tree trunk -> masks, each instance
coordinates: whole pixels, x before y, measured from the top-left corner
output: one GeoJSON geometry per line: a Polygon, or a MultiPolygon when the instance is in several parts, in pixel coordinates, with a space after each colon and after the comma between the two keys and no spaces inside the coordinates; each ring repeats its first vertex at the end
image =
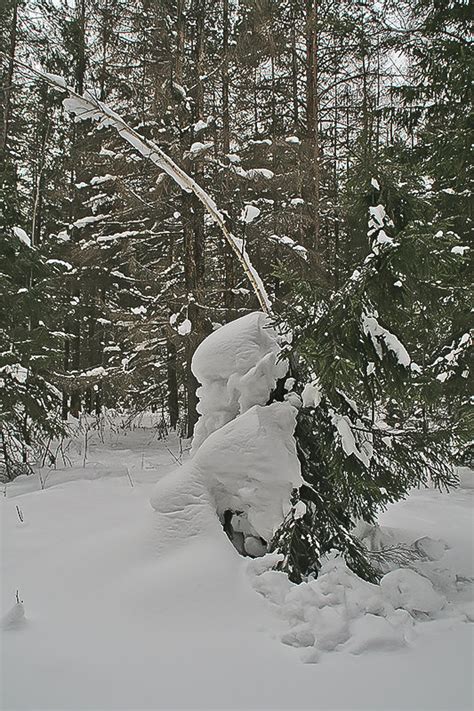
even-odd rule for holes
{"type": "MultiPolygon", "coordinates": [[[[320,246],[320,148],[319,125],[318,78],[318,40],[319,36],[318,19],[319,0],[306,0],[306,105],[307,135],[309,148],[311,175],[312,233],[309,237],[307,246],[313,249],[318,253],[320,246]]],[[[317,253],[318,261],[321,256],[317,253]]]]}
{"type": "Polygon", "coordinates": [[[18,10],[18,0],[12,0],[12,16],[11,21],[7,65],[7,70],[4,79],[4,86],[2,87],[3,99],[3,113],[2,130],[0,140],[0,163],[3,163],[6,153],[9,130],[10,117],[11,113],[11,94],[13,78],[15,54],[16,50],[18,10]]]}
{"type": "MultiPolygon", "coordinates": [[[[223,58],[222,81],[222,144],[223,154],[226,155],[230,153],[230,122],[229,99],[230,84],[229,79],[229,0],[223,0],[223,58]]],[[[225,239],[223,240],[225,281],[224,304],[228,320],[232,320],[234,314],[235,300],[233,290],[235,282],[234,263],[234,258],[230,247],[225,239]]]]}

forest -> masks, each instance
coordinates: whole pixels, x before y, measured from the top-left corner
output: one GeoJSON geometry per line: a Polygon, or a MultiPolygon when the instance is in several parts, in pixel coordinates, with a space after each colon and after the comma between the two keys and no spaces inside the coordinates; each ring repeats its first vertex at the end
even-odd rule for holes
{"type": "MultiPolygon", "coordinates": [[[[424,617],[474,616],[466,608],[473,573],[462,572],[451,558],[442,521],[455,514],[454,502],[472,487],[472,324],[472,197],[472,58],[470,2],[462,0],[3,0],[0,12],[0,474],[6,507],[13,500],[11,526],[28,523],[19,499],[75,479],[124,475],[134,493],[142,487],[151,503],[157,549],[168,545],[180,570],[178,547],[203,536],[225,569],[247,564],[254,588],[293,621],[281,640],[289,647],[305,648],[308,663],[335,647],[357,655],[381,638],[386,648],[403,643],[397,635],[424,617]],[[334,594],[337,587],[358,592],[353,604],[380,594],[382,614],[369,606],[353,625],[372,624],[345,632],[321,617],[308,629],[308,595],[334,594]],[[424,529],[416,509],[417,538],[384,532],[380,517],[386,514],[393,531],[408,527],[389,513],[405,502],[439,506],[440,534],[424,529]],[[449,575],[433,565],[445,555],[453,566],[449,575]],[[238,564],[223,547],[230,541],[240,555],[238,564]],[[396,603],[404,585],[411,602],[396,603]]],[[[123,703],[98,684],[80,701],[51,696],[49,670],[37,691],[47,708],[139,708],[135,689],[123,703]]],[[[13,576],[5,594],[8,628],[23,624],[25,613],[13,576]]],[[[13,682],[7,708],[28,708],[30,702],[13,682]]],[[[270,708],[261,696],[237,696],[237,705],[270,708]]],[[[17,678],[23,646],[15,641],[10,673],[17,678]]],[[[196,696],[199,708],[217,708],[206,687],[196,696]]],[[[238,584],[242,615],[257,616],[238,584]]],[[[12,532],[11,570],[22,580],[15,545],[12,532]]],[[[131,513],[118,498],[115,516],[141,516],[139,507],[131,513]]],[[[157,699],[140,701],[140,708],[166,708],[157,699]]],[[[396,708],[422,708],[400,698],[396,708]]],[[[204,542],[200,569],[209,573],[204,542]]],[[[115,521],[111,502],[102,523],[115,521]]],[[[175,709],[173,692],[162,698],[175,709]]],[[[151,585],[143,570],[141,585],[151,585]]]]}

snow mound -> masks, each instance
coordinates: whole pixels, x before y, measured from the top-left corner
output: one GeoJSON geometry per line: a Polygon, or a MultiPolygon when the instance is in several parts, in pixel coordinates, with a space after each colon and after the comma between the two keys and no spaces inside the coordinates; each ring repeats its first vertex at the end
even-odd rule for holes
{"type": "Polygon", "coordinates": [[[396,608],[403,608],[410,612],[416,612],[431,613],[438,612],[443,606],[445,601],[434,589],[431,581],[412,570],[407,568],[401,568],[387,573],[380,582],[380,586],[385,595],[396,608]]]}
{"type": "MultiPolygon", "coordinates": [[[[323,565],[317,578],[296,585],[288,580],[284,573],[269,569],[277,562],[271,554],[248,564],[248,571],[253,587],[274,606],[279,617],[286,621],[289,629],[281,635],[281,642],[290,646],[303,648],[314,647],[316,654],[304,653],[302,660],[314,664],[319,658],[319,653],[337,650],[357,655],[366,651],[389,651],[405,646],[413,637],[414,620],[407,610],[397,608],[399,600],[395,598],[392,605],[392,587],[369,583],[357,577],[340,557],[330,556],[323,565]]],[[[428,580],[424,580],[431,587],[423,605],[433,610],[440,609],[433,602],[432,594],[434,590],[428,580]]],[[[422,593],[426,596],[426,585],[422,593]]]]}
{"type": "Polygon", "coordinates": [[[290,499],[292,490],[303,484],[293,436],[297,411],[289,402],[267,403],[277,380],[287,374],[287,362],[277,362],[280,351],[276,333],[264,313],[255,312],[234,321],[214,332],[202,342],[195,352],[192,363],[193,372],[202,384],[198,390],[200,418],[196,427],[191,460],[180,470],[159,482],[150,501],[159,515],[158,526],[163,525],[162,541],[181,539],[198,534],[201,526],[213,529],[221,522],[240,554],[256,557],[266,553],[267,545],[291,508],[290,499]]]}
{"type": "Polygon", "coordinates": [[[195,467],[205,481],[214,501],[217,514],[222,517],[226,510],[243,513],[250,525],[243,532],[252,537],[260,537],[268,542],[290,509],[290,496],[293,488],[301,486],[302,480],[293,434],[296,422],[297,410],[287,403],[275,402],[268,406],[254,406],[210,435],[203,443],[192,460],[195,467]]]}
{"type": "Polygon", "coordinates": [[[173,551],[180,545],[188,542],[195,537],[208,534],[215,536],[222,537],[222,530],[200,471],[192,462],[188,461],[185,465],[163,477],[156,485],[150,499],[150,503],[158,515],[154,524],[154,538],[160,552],[173,551]]]}
{"type": "Polygon", "coordinates": [[[1,618],[0,625],[0,630],[7,630],[16,629],[23,626],[26,620],[24,606],[22,602],[18,602],[1,618]]]}
{"type": "Polygon", "coordinates": [[[415,541],[414,545],[418,552],[430,561],[438,561],[443,557],[448,546],[443,540],[435,540],[429,537],[425,536],[415,541]]]}
{"type": "Polygon", "coordinates": [[[276,402],[266,407],[255,406],[222,427],[208,437],[191,460],[159,481],[150,500],[153,507],[161,517],[163,532],[159,539],[163,542],[181,540],[197,535],[201,530],[219,530],[219,535],[224,536],[218,519],[223,520],[225,511],[239,512],[234,528],[242,534],[244,550],[248,555],[260,555],[266,550],[260,539],[269,541],[290,509],[290,497],[292,489],[300,486],[302,482],[293,434],[296,421],[296,410],[289,404],[276,402]]]}
{"type": "Polygon", "coordinates": [[[386,618],[369,613],[361,617],[357,618],[353,623],[351,631],[352,635],[350,640],[344,646],[345,649],[353,654],[359,654],[368,650],[379,650],[377,651],[397,649],[405,644],[405,640],[402,625],[398,626],[393,624],[386,618]]]}
{"type": "Polygon", "coordinates": [[[195,429],[192,452],[195,453],[210,434],[255,405],[263,405],[268,401],[271,390],[275,387],[276,380],[284,376],[287,370],[286,362],[277,362],[280,349],[277,339],[277,334],[271,326],[268,318],[263,312],[254,312],[227,324],[208,336],[195,351],[192,361],[192,371],[202,386],[196,391],[199,398],[198,411],[201,415],[195,429]]]}

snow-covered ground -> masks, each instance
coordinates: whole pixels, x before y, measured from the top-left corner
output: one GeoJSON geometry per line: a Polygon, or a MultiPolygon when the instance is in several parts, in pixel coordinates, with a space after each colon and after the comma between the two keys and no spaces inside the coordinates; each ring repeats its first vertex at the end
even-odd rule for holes
{"type": "Polygon", "coordinates": [[[8,615],[2,632],[1,685],[4,709],[94,709],[98,711],[125,709],[411,709],[471,709],[473,704],[473,601],[472,472],[462,470],[462,487],[446,496],[429,489],[418,491],[380,516],[384,532],[395,541],[410,543],[426,535],[425,557],[415,563],[421,579],[412,570],[390,573],[381,587],[360,582],[337,559],[329,560],[319,580],[298,586],[291,585],[283,574],[268,570],[272,558],[241,558],[210,514],[202,491],[188,489],[180,507],[168,506],[164,488],[161,509],[156,481],[174,470],[178,489],[183,480],[179,442],[158,440],[151,428],[106,432],[103,443],[96,432],[90,435],[85,463],[81,436],[68,449],[71,466],[20,479],[6,486],[1,499],[2,527],[2,615],[8,615]],[[17,590],[25,608],[14,605],[17,590]],[[152,494],[157,512],[149,505],[152,494]]]}

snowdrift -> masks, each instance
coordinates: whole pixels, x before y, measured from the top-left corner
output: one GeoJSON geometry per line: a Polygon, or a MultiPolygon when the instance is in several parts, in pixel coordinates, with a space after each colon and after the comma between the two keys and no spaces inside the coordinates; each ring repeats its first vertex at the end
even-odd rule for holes
{"type": "MultiPolygon", "coordinates": [[[[386,576],[384,586],[372,586],[353,575],[339,559],[330,557],[317,580],[294,586],[283,573],[272,570],[274,557],[242,558],[224,534],[216,512],[216,500],[203,475],[190,477],[188,466],[196,467],[196,457],[166,476],[174,462],[167,448],[177,445],[153,440],[153,432],[132,431],[103,445],[99,437],[90,441],[90,455],[96,469],[103,467],[105,477],[61,482],[59,471],[50,488],[41,491],[38,479],[12,483],[0,500],[2,520],[1,578],[2,634],[1,692],[3,708],[118,711],[128,709],[275,709],[314,708],[317,689],[317,706],[326,709],[468,709],[472,704],[472,626],[465,622],[474,619],[472,596],[471,489],[461,489],[445,497],[432,490],[417,491],[383,515],[396,540],[416,542],[426,552],[415,569],[386,576]],[[133,486],[127,476],[107,476],[112,466],[127,467],[133,486]],[[18,588],[23,606],[14,605],[18,588]],[[17,517],[16,505],[22,509],[24,522],[17,517]],[[151,494],[156,510],[148,505],[151,494]]],[[[79,452],[75,462],[77,476],[83,470],[79,452]]]]}

